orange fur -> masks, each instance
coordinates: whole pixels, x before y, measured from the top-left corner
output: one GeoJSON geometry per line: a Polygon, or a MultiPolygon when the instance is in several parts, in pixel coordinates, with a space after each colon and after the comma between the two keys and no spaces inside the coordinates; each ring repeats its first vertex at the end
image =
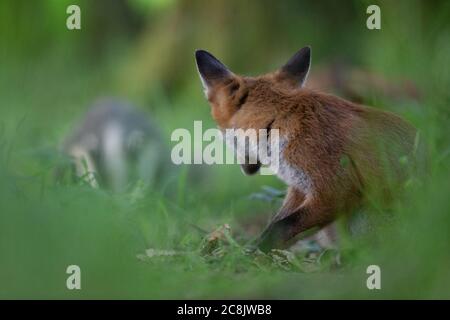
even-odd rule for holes
{"type": "Polygon", "coordinates": [[[288,193],[281,209],[274,217],[262,236],[259,245],[263,249],[286,246],[291,238],[304,231],[314,227],[322,227],[333,221],[338,214],[349,212],[361,205],[366,192],[380,186],[384,195],[391,196],[389,187],[394,183],[401,181],[404,176],[399,160],[403,156],[410,156],[413,150],[415,130],[409,123],[394,114],[353,103],[337,97],[296,86],[296,79],[282,70],[258,77],[245,77],[236,75],[230,72],[222,77],[212,79],[208,85],[207,96],[211,106],[212,115],[220,128],[265,129],[263,128],[279,129],[280,136],[286,138],[287,144],[280,155],[289,166],[305,174],[311,183],[311,188],[305,189],[303,185],[286,181],[289,185],[288,193]]]}

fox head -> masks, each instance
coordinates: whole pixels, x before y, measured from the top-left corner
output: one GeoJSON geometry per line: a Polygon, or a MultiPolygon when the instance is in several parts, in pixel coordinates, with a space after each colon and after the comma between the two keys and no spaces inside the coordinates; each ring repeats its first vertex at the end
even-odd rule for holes
{"type": "Polygon", "coordinates": [[[297,89],[303,87],[310,69],[311,57],[311,47],[303,47],[283,66],[274,72],[256,77],[241,76],[230,71],[227,67],[211,54],[203,50],[197,50],[195,54],[197,67],[206,97],[210,104],[213,118],[221,129],[232,128],[252,128],[257,129],[266,128],[272,120],[271,115],[277,113],[277,104],[279,100],[280,91],[297,89]]]}

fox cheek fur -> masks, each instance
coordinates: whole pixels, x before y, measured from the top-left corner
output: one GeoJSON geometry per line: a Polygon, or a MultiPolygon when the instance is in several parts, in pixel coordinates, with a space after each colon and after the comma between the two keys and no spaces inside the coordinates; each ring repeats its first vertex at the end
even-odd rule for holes
{"type": "MultiPolygon", "coordinates": [[[[411,156],[416,132],[410,124],[394,114],[352,103],[334,96],[312,91],[303,87],[310,69],[311,51],[308,46],[298,52],[281,68],[273,73],[254,78],[237,76],[208,52],[201,50],[196,51],[197,68],[214,118],[220,128],[262,129],[267,127],[279,129],[280,138],[279,163],[277,175],[288,185],[288,191],[283,204],[259,239],[258,244],[262,250],[287,246],[290,240],[298,234],[314,227],[322,227],[332,222],[338,213],[349,213],[362,203],[364,191],[372,186],[388,185],[390,176],[401,176],[397,160],[403,156],[411,156]]],[[[252,165],[246,163],[241,166],[245,174],[257,173],[260,162],[252,165]]]]}

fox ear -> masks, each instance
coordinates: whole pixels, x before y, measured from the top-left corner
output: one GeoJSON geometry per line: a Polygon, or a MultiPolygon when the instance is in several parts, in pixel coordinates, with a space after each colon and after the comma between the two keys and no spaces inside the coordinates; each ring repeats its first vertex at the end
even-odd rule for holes
{"type": "Polygon", "coordinates": [[[232,74],[227,67],[211,54],[204,50],[197,50],[195,53],[196,62],[199,75],[203,85],[206,95],[210,87],[217,83],[229,78],[232,74]]]}
{"type": "Polygon", "coordinates": [[[298,51],[280,70],[280,75],[283,79],[287,79],[297,87],[303,87],[308,75],[311,63],[311,49],[308,45],[298,51]]]}

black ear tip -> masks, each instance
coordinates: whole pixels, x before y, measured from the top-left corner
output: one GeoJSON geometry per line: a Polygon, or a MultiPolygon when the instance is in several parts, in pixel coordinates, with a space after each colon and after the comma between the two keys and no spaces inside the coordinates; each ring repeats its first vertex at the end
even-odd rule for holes
{"type": "Polygon", "coordinates": [[[199,49],[195,51],[195,57],[197,61],[201,60],[203,58],[207,55],[207,52],[205,50],[199,49]]]}
{"type": "Polygon", "coordinates": [[[299,53],[300,52],[305,55],[309,55],[310,57],[311,53],[311,46],[307,45],[309,46],[306,46],[301,49],[300,49],[299,53]]]}
{"type": "Polygon", "coordinates": [[[200,63],[212,60],[217,61],[217,59],[210,53],[205,50],[199,49],[195,51],[195,55],[196,61],[200,63]]]}
{"type": "Polygon", "coordinates": [[[196,51],[195,49],[195,55],[196,59],[200,58],[200,57],[205,55],[206,54],[208,53],[206,51],[201,49],[197,49],[196,51]]]}

